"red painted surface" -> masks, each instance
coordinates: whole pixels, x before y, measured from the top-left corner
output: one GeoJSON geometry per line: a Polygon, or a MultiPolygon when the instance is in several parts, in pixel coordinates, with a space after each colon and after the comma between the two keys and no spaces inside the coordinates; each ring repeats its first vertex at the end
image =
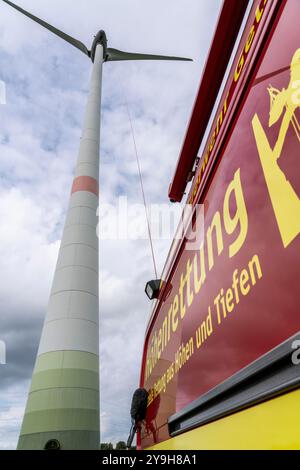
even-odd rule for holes
{"type": "Polygon", "coordinates": [[[185,190],[188,174],[192,170],[197,153],[203,137],[228,64],[232,50],[248,4],[248,0],[240,0],[237,2],[230,0],[224,0],[222,9],[212,43],[209,56],[206,63],[195,102],[191,118],[189,123],[172,182],[169,189],[169,198],[174,201],[181,201],[185,190]]]}
{"type": "Polygon", "coordinates": [[[148,331],[143,359],[141,384],[151,392],[168,370],[171,377],[176,351],[193,337],[194,352],[185,364],[180,368],[162,391],[151,395],[148,416],[142,435],[142,447],[147,447],[169,438],[167,424],[167,418],[300,330],[300,321],[298,301],[298,274],[300,262],[300,229],[295,228],[287,243],[284,234],[295,221],[300,220],[300,181],[299,136],[296,131],[300,118],[299,105],[295,111],[293,120],[289,124],[279,157],[273,167],[275,176],[278,175],[278,191],[270,191],[270,174],[266,175],[262,161],[268,162],[268,154],[264,161],[259,150],[262,140],[255,139],[254,122],[259,119],[270,149],[274,149],[279,139],[286,108],[284,107],[276,122],[270,125],[270,97],[268,91],[269,85],[280,92],[291,84],[290,63],[300,45],[297,19],[300,13],[299,0],[288,0],[275,22],[272,18],[272,33],[265,28],[267,35],[264,39],[265,51],[253,58],[258,66],[249,86],[244,90],[239,110],[229,136],[201,193],[201,201],[205,208],[205,219],[203,235],[191,251],[183,245],[181,253],[173,267],[167,280],[172,289],[167,299],[159,303],[148,331]],[[190,285],[184,284],[182,298],[186,309],[182,319],[179,311],[173,318],[179,322],[149,375],[146,379],[146,361],[152,339],[159,331],[172,306],[174,313],[175,298],[179,293],[182,275],[186,276],[188,262],[197,257],[199,270],[200,248],[203,242],[206,279],[199,292],[195,291],[193,272],[187,275],[190,285]],[[212,236],[214,259],[213,267],[208,267],[208,241],[207,234],[217,213],[220,217],[220,228],[222,236],[222,249],[218,255],[215,230],[212,236]],[[294,194],[290,212],[281,223],[274,201],[286,203],[285,191],[294,194]],[[196,348],[196,333],[203,322],[211,332],[196,348]],[[255,283],[251,282],[249,263],[255,255],[259,261],[261,277],[255,269],[255,283]],[[221,310],[218,316],[216,300],[222,289],[225,297],[226,317],[221,309],[221,297],[218,304],[221,310]],[[239,215],[234,231],[228,225],[228,220],[234,220],[235,213],[239,215]],[[235,270],[239,282],[236,295],[233,287],[235,270]],[[229,295],[226,302],[226,293],[231,289],[234,294],[234,299],[229,295]],[[241,242],[238,250],[234,249],[237,239],[241,242]],[[248,282],[244,270],[248,271],[248,282]]]}
{"type": "Polygon", "coordinates": [[[93,178],[88,176],[80,176],[76,178],[75,177],[73,184],[71,193],[73,194],[74,193],[80,191],[87,191],[92,193],[96,195],[97,197],[99,194],[99,185],[96,179],[93,178]]]}

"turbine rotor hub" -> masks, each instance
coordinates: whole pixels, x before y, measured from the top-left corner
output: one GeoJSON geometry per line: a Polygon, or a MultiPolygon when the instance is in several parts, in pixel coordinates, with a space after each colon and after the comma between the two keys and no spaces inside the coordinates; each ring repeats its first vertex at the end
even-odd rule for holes
{"type": "Polygon", "coordinates": [[[96,51],[97,45],[100,44],[102,45],[103,49],[103,57],[104,63],[107,59],[107,39],[106,34],[104,30],[100,30],[95,37],[92,46],[90,53],[90,55],[92,62],[94,62],[96,51]]]}

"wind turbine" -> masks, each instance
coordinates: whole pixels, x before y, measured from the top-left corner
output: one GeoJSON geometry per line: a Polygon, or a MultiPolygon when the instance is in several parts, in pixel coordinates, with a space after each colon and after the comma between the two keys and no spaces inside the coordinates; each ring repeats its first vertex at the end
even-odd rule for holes
{"type": "Polygon", "coordinates": [[[49,302],[32,379],[18,444],[18,449],[98,449],[100,441],[99,406],[99,331],[98,274],[98,239],[96,234],[97,220],[96,216],[99,199],[99,163],[102,69],[103,63],[113,61],[138,60],[192,60],[186,58],[125,52],[107,47],[106,33],[102,29],[96,35],[90,51],[84,44],[7,0],[3,1],[83,52],[93,63],[92,75],[79,152],[63,234],[49,302]]]}

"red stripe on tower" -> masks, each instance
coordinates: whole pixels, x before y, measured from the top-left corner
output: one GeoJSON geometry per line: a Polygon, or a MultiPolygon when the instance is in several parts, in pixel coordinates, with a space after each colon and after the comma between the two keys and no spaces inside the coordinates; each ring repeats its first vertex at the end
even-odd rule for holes
{"type": "Polygon", "coordinates": [[[88,176],[80,176],[76,178],[75,177],[73,184],[71,193],[73,194],[74,193],[80,191],[87,191],[92,193],[96,195],[97,197],[99,194],[99,185],[96,179],[88,176]]]}

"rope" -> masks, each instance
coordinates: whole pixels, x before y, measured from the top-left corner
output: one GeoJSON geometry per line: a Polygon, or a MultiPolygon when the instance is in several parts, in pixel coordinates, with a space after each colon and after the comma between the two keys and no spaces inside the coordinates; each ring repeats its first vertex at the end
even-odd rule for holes
{"type": "Polygon", "coordinates": [[[147,224],[148,232],[149,239],[152,257],[154,270],[155,274],[155,279],[158,279],[157,270],[155,259],[153,244],[149,219],[147,209],[146,199],[145,194],[142,175],[140,162],[138,153],[137,148],[135,137],[133,125],[129,109],[128,103],[126,101],[126,107],[129,119],[132,135],[135,153],[136,159],[139,175],[141,189],[143,200],[144,205],[147,224]]]}

